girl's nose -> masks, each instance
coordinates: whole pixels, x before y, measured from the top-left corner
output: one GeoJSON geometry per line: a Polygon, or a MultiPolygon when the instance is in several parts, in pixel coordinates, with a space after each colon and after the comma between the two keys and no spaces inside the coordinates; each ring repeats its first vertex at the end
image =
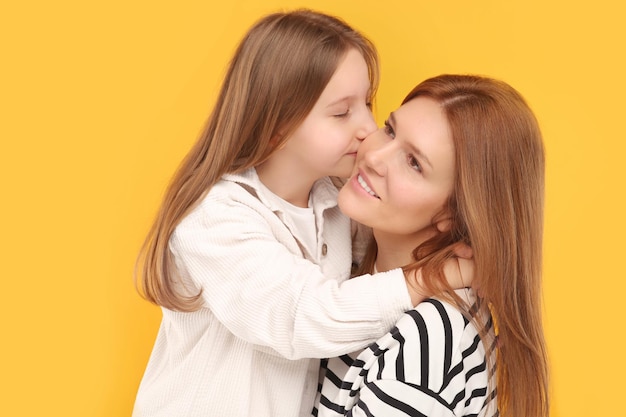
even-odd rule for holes
{"type": "Polygon", "coordinates": [[[378,128],[371,111],[368,110],[364,115],[357,132],[357,137],[359,140],[363,140],[369,135],[376,131],[378,128]]]}

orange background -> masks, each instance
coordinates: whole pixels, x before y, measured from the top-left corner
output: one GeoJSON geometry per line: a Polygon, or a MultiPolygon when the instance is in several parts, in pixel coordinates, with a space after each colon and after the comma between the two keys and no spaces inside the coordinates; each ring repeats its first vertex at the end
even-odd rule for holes
{"type": "Polygon", "coordinates": [[[618,416],[626,371],[623,351],[624,237],[626,233],[624,193],[626,141],[624,130],[626,12],[623,2],[606,0],[592,2],[527,0],[452,0],[444,2],[405,0],[316,1],[236,0],[220,3],[184,0],[173,2],[140,0],[99,2],[37,0],[4,4],[0,9],[0,118],[2,198],[0,221],[2,264],[0,416],[128,416],[160,321],[160,310],[139,298],[131,284],[134,258],[172,172],[197,135],[213,101],[226,63],[243,32],[262,14],[279,9],[306,6],[339,15],[374,39],[382,57],[382,78],[376,115],[380,123],[412,86],[424,78],[444,72],[481,73],[506,80],[522,92],[538,115],[545,137],[548,160],[545,253],[545,320],[552,370],[553,417],[618,416]]]}

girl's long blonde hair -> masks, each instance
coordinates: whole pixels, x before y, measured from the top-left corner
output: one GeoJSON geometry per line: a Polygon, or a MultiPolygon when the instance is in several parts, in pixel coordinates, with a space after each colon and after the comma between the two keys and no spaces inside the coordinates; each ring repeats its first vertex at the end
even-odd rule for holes
{"type": "MultiPolygon", "coordinates": [[[[443,215],[451,217],[451,230],[437,235],[414,250],[415,263],[406,266],[404,270],[414,270],[421,267],[425,283],[432,293],[442,295],[468,314],[468,308],[449,288],[442,274],[443,262],[453,255],[451,247],[455,242],[465,242],[473,248],[475,266],[474,282],[485,302],[479,303],[486,317],[490,312],[495,321],[497,333],[496,380],[499,412],[502,417],[547,417],[549,413],[547,356],[542,323],[542,299],[541,294],[544,191],[544,148],[537,120],[521,95],[506,83],[488,78],[468,75],[441,75],[420,83],[403,99],[403,104],[417,97],[428,97],[437,101],[445,112],[455,148],[455,185],[443,215]]],[[[374,241],[365,258],[361,274],[373,266],[377,249],[374,241]]]]}
{"type": "Polygon", "coordinates": [[[138,289],[147,300],[169,309],[179,311],[195,311],[201,307],[201,293],[188,293],[175,284],[176,274],[168,245],[172,233],[181,220],[225,173],[239,172],[258,165],[270,156],[305,118],[316,102],[344,56],[350,49],[356,49],[362,54],[368,66],[371,86],[371,99],[376,93],[379,74],[377,53],[373,44],[365,37],[337,17],[303,9],[290,12],[271,14],[259,20],[247,33],[239,45],[229,66],[215,105],[203,132],[178,169],[165,193],[161,207],[141,249],[138,261],[138,289]]]}

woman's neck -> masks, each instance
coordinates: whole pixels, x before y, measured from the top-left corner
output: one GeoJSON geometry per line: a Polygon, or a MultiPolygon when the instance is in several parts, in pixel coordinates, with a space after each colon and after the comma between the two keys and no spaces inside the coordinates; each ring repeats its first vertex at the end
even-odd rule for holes
{"type": "Polygon", "coordinates": [[[405,266],[414,262],[413,251],[435,233],[433,230],[428,233],[421,233],[418,235],[405,235],[389,234],[374,230],[373,232],[377,245],[378,250],[375,265],[377,271],[382,272],[405,266]]]}
{"type": "Polygon", "coordinates": [[[398,268],[413,262],[409,251],[407,256],[407,251],[397,251],[386,246],[382,244],[382,250],[380,243],[379,245],[377,256],[375,263],[375,267],[377,272],[383,272],[398,268]]]}

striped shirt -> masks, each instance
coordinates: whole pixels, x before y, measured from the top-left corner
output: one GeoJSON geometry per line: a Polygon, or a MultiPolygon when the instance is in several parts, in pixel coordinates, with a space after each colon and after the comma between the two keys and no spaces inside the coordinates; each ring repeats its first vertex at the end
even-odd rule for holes
{"type": "MultiPolygon", "coordinates": [[[[491,364],[495,364],[495,354],[494,343],[487,349],[480,338],[474,322],[470,322],[456,307],[442,300],[430,299],[407,311],[390,332],[358,354],[347,355],[322,361],[319,392],[312,415],[320,417],[341,416],[378,416],[382,417],[405,416],[468,416],[497,416],[495,387],[493,383],[488,386],[489,375],[493,375],[495,369],[487,370],[486,351],[491,355],[491,364]]],[[[472,306],[471,311],[476,311],[476,299],[471,290],[465,289],[456,292],[472,306]]],[[[482,320],[490,340],[495,340],[491,318],[487,317],[482,320]]]]}

